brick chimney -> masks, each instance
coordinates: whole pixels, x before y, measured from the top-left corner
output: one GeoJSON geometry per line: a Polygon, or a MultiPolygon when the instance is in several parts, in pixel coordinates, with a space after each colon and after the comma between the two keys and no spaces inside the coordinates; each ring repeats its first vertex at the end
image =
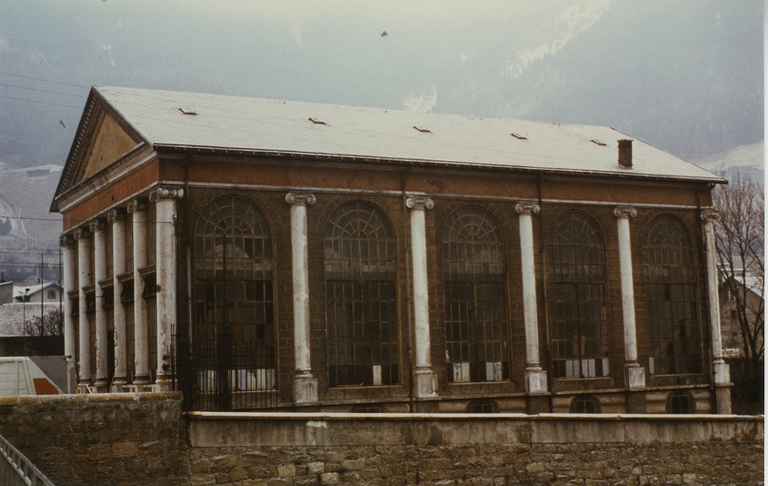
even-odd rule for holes
{"type": "Polygon", "coordinates": [[[632,148],[632,140],[626,139],[618,140],[618,163],[622,168],[631,169],[633,165],[632,148]]]}

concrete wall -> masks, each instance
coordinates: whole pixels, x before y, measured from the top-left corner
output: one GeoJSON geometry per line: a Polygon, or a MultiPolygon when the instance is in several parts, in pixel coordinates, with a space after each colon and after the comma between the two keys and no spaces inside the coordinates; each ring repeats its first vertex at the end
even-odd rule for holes
{"type": "Polygon", "coordinates": [[[763,479],[763,417],[634,415],[411,414],[237,414],[197,412],[183,419],[180,394],[136,394],[72,395],[0,399],[0,431],[59,486],[100,484],[183,485],[220,484],[246,486],[353,484],[361,485],[448,484],[502,485],[523,484],[756,484],[763,479]]]}

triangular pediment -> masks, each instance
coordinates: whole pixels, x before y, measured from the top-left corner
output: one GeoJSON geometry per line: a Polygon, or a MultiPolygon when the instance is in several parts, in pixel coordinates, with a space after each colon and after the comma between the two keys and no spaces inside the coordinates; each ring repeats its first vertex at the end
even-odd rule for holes
{"type": "Polygon", "coordinates": [[[136,139],[126,132],[116,120],[109,114],[105,114],[101,119],[98,126],[95,130],[82,163],[83,165],[81,180],[84,180],[105,168],[112,163],[135,148],[140,141],[136,139]]]}
{"type": "Polygon", "coordinates": [[[92,89],[68,157],[51,208],[52,212],[58,211],[59,204],[67,194],[97,174],[107,174],[110,167],[122,164],[137,153],[148,149],[150,144],[116,111],[111,107],[96,89],[92,89]]]}

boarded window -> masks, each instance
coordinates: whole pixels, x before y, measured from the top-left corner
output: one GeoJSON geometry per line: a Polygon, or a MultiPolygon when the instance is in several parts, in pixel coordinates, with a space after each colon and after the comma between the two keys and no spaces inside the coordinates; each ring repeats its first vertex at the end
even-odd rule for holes
{"type": "Polygon", "coordinates": [[[576,211],[566,211],[553,221],[547,233],[547,296],[549,315],[551,360],[555,377],[575,378],[608,376],[609,372],[607,337],[606,273],[604,244],[600,229],[591,217],[576,211]]]}
{"type": "Polygon", "coordinates": [[[681,222],[675,217],[668,215],[661,215],[652,220],[644,233],[644,268],[647,320],[651,342],[649,357],[649,373],[655,374],[701,373],[701,357],[697,316],[697,295],[693,248],[689,234],[681,222]]]}
{"type": "Polygon", "coordinates": [[[474,207],[465,207],[451,214],[445,224],[443,231],[443,271],[445,294],[446,351],[449,381],[460,382],[499,381],[509,379],[509,339],[506,315],[506,266],[503,236],[496,221],[486,210],[474,207]]]}
{"type": "Polygon", "coordinates": [[[275,344],[271,233],[264,214],[254,205],[244,198],[228,196],[217,199],[205,208],[195,227],[194,272],[194,328],[191,335],[196,396],[193,406],[198,409],[254,409],[274,406],[275,395],[265,392],[275,387],[275,344]]]}
{"type": "Polygon", "coordinates": [[[330,387],[399,384],[398,344],[395,279],[395,243],[393,230],[385,215],[370,203],[354,201],[342,205],[333,213],[326,226],[324,242],[324,259],[326,282],[326,303],[329,379],[330,387]]]}

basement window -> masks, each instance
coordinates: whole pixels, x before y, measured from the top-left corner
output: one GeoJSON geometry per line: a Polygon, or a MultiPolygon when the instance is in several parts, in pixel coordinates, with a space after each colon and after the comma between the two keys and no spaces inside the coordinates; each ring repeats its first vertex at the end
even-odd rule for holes
{"type": "Polygon", "coordinates": [[[692,407],[693,401],[690,393],[684,390],[681,390],[670,393],[667,404],[669,413],[674,414],[689,414],[693,413],[692,407]]]}
{"type": "Polygon", "coordinates": [[[571,403],[570,408],[570,413],[579,413],[583,414],[588,413],[600,413],[600,409],[598,400],[594,396],[590,395],[583,395],[574,397],[571,403]]]}

